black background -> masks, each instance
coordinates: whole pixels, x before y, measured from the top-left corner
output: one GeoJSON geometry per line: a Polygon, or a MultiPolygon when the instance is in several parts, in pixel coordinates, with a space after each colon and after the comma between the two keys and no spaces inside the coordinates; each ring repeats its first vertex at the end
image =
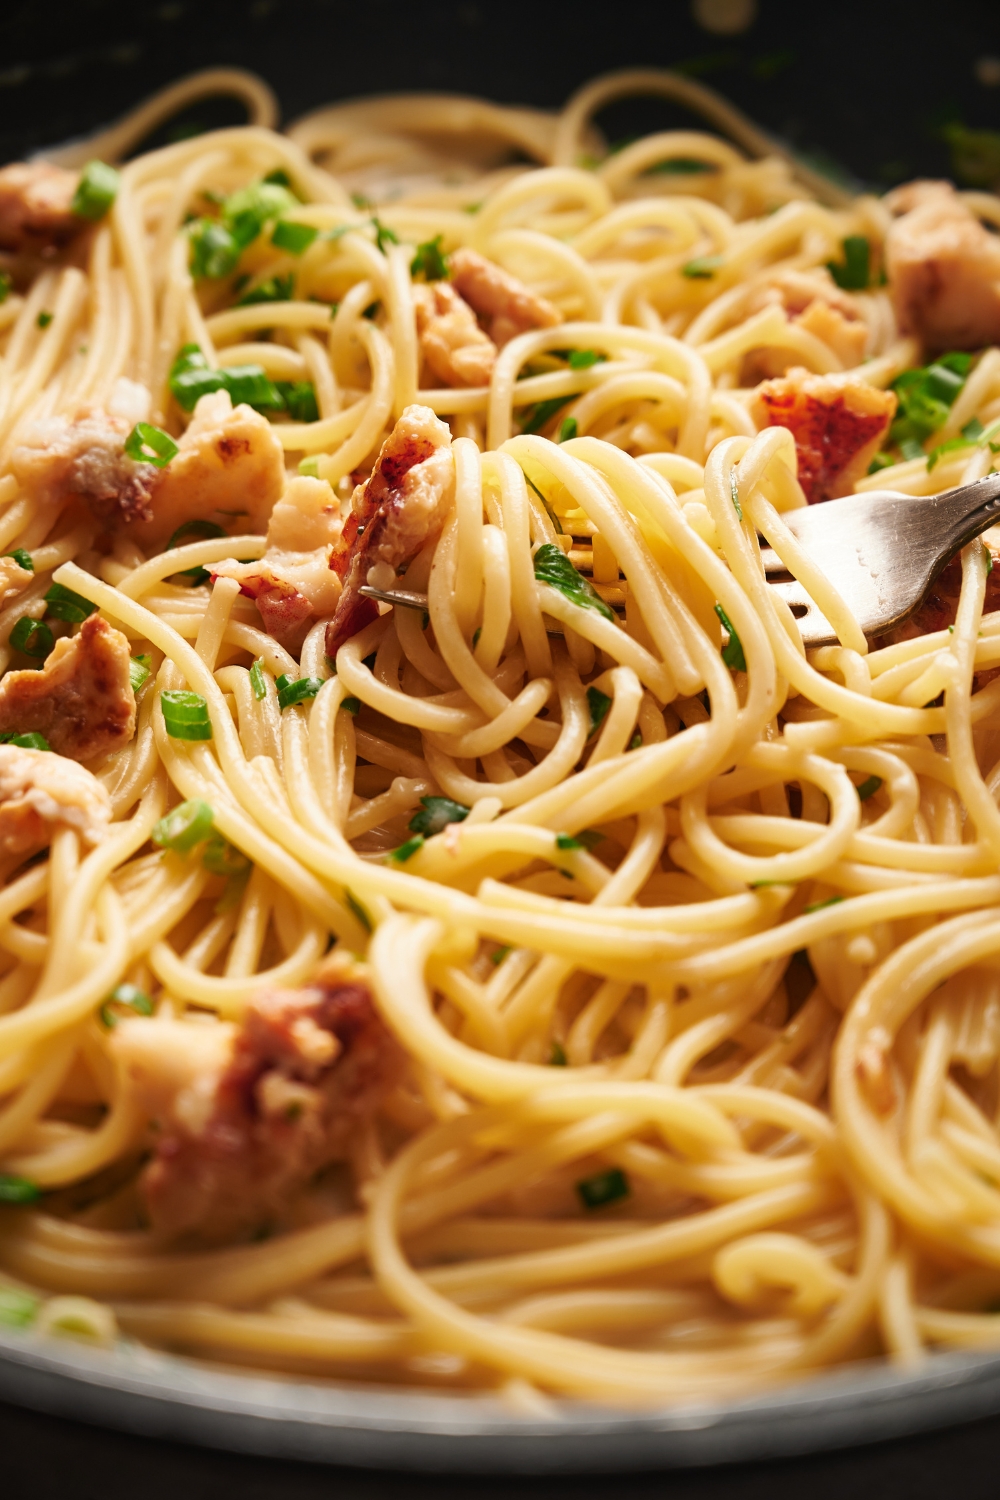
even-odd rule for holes
{"type": "MultiPolygon", "coordinates": [[[[608,4],[410,0],[118,0],[0,0],[0,162],[95,129],[184,72],[214,64],[256,69],[277,89],[286,121],[328,100],[399,89],[479,93],[501,101],[555,107],[587,78],[615,67],[680,65],[720,90],[798,150],[835,165],[858,182],[880,188],[910,176],[948,174],[952,159],[941,129],[949,121],[1000,130],[1000,85],[987,86],[977,76],[977,60],[1000,57],[999,0],[825,0],[760,0],[758,20],[743,36],[719,37],[697,27],[681,0],[609,0],[608,4]]],[[[0,1494],[13,1500],[279,1500],[398,1500],[482,1500],[628,1496],[628,1500],[850,1500],[851,1494],[883,1500],[975,1500],[1000,1493],[1000,1419],[854,1453],[699,1473],[532,1481],[354,1474],[197,1451],[116,1435],[0,1405],[0,1494]]],[[[600,118],[609,138],[691,122],[662,103],[646,101],[616,106],[600,118]]],[[[193,109],[186,123],[206,127],[239,119],[224,105],[193,109]]]]}

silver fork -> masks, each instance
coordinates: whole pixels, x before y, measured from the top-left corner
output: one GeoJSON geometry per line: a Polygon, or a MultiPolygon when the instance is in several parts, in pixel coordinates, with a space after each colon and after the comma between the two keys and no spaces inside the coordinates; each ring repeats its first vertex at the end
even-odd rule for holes
{"type": "MultiPolygon", "coordinates": [[[[871,491],[784,513],[782,519],[817,567],[823,572],[851,610],[866,636],[877,636],[908,618],[920,605],[935,578],[958,551],[1000,519],[1000,472],[935,496],[915,497],[889,491],[871,491]]],[[[793,578],[772,548],[764,547],[761,554],[768,582],[793,610],[804,644],[811,647],[834,642],[837,636],[801,583],[793,578]]]]}
{"type": "MultiPolygon", "coordinates": [[[[863,493],[784,513],[781,519],[844,600],[867,636],[877,636],[906,619],[918,608],[938,573],[961,548],[1000,519],[1000,473],[993,473],[978,481],[931,497],[915,497],[885,490],[863,493]]],[[[796,580],[770,546],[760,550],[768,582],[793,610],[804,644],[811,647],[834,642],[838,636],[801,583],[796,580]]],[[[387,603],[427,610],[427,594],[362,586],[361,594],[387,603]]]]}

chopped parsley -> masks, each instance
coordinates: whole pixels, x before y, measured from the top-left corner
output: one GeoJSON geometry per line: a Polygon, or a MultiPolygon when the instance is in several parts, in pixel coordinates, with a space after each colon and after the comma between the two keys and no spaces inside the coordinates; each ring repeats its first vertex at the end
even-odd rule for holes
{"type": "Polygon", "coordinates": [[[725,665],[733,670],[745,672],[747,670],[745,656],[740,638],[728,616],[720,603],[716,603],[714,609],[723,627],[728,633],[728,640],[722,649],[721,655],[725,665]]]}
{"type": "Polygon", "coordinates": [[[592,609],[611,621],[615,620],[614,612],[605,602],[589,580],[579,573],[561,548],[553,543],[545,543],[538,548],[534,556],[534,575],[537,581],[552,586],[578,607],[592,609]]]}
{"type": "Polygon", "coordinates": [[[450,824],[465,821],[471,809],[446,797],[434,795],[421,797],[421,809],[414,814],[408,826],[411,832],[430,837],[440,832],[450,824]]]}
{"type": "Polygon", "coordinates": [[[448,268],[441,247],[443,235],[438,234],[434,238],[419,245],[411,263],[411,276],[421,277],[427,282],[448,278],[448,268]]]}
{"type": "Polygon", "coordinates": [[[620,1200],[628,1196],[630,1191],[627,1177],[620,1168],[612,1168],[608,1170],[577,1182],[576,1187],[583,1206],[588,1209],[596,1209],[620,1200]]]}
{"type": "Polygon", "coordinates": [[[587,690],[587,699],[590,712],[591,727],[588,738],[592,738],[600,727],[606,717],[611,705],[611,698],[595,687],[590,686],[587,690]]]}

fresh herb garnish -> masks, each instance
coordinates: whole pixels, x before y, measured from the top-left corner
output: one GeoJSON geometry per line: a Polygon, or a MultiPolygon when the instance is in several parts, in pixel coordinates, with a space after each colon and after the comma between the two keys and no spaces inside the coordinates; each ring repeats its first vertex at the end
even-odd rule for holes
{"type": "Polygon", "coordinates": [[[717,602],[714,607],[716,613],[723,627],[728,633],[728,640],[721,650],[722,659],[726,666],[733,670],[745,672],[747,670],[745,656],[740,638],[733,625],[721,604],[717,602]]]}
{"type": "Polygon", "coordinates": [[[49,616],[74,624],[80,624],[97,610],[97,606],[80,595],[60,584],[53,583],[44,596],[49,616]]]}
{"type": "Polygon", "coordinates": [[[580,574],[560,547],[552,543],[543,543],[534,554],[534,575],[537,581],[554,587],[578,607],[593,609],[610,621],[615,621],[614,612],[601,597],[591,582],[580,574]]]}
{"type": "Polygon", "coordinates": [[[843,262],[827,262],[827,267],[836,284],[843,290],[864,290],[870,285],[870,265],[871,257],[869,241],[863,236],[853,235],[845,238],[842,242],[843,262]]]}
{"type": "Polygon", "coordinates": [[[420,799],[423,807],[413,815],[408,825],[411,832],[430,837],[437,834],[450,824],[465,821],[471,809],[446,797],[438,796],[425,796],[420,799]]]}
{"type": "Polygon", "coordinates": [[[882,778],[872,775],[862,782],[856,788],[858,797],[862,801],[868,800],[874,793],[878,791],[882,784],[882,778]]]}
{"type": "Polygon", "coordinates": [[[527,409],[522,416],[522,433],[539,433],[558,412],[575,398],[571,396],[562,396],[543,401],[527,409]]]}
{"type": "MultiPolygon", "coordinates": [[[[153,828],[150,840],[159,847],[178,853],[185,854],[209,837],[213,827],[214,816],[212,807],[202,799],[195,798],[184,801],[162,817],[153,828]]],[[[190,694],[185,696],[197,697],[199,695],[190,694]]]]}
{"type": "Polygon", "coordinates": [[[397,863],[405,863],[423,847],[425,840],[423,835],[418,833],[390,852],[389,859],[397,863]]]}
{"type": "Polygon", "coordinates": [[[51,629],[44,621],[35,619],[25,614],[17,620],[10,633],[9,640],[12,647],[35,659],[45,659],[53,649],[54,639],[51,629]]]}
{"type": "Polygon", "coordinates": [[[272,233],[271,244],[296,256],[302,255],[318,237],[319,231],[313,226],[280,218],[272,233]]]}
{"type": "Polygon", "coordinates": [[[441,249],[443,235],[438,234],[434,238],[419,245],[411,263],[411,276],[421,277],[427,282],[448,278],[448,268],[441,249]]]}
{"type": "Polygon", "coordinates": [[[924,456],[923,443],[947,421],[949,410],[962,388],[969,373],[972,356],[962,350],[941,354],[931,365],[903,371],[890,385],[898,397],[898,412],[890,428],[889,439],[898,445],[904,457],[910,459],[924,456]]]}
{"type": "Polygon", "coordinates": [[[549,1066],[555,1066],[564,1067],[568,1066],[568,1059],[563,1045],[558,1039],[553,1038],[551,1042],[549,1059],[548,1060],[549,1066]]]}
{"type": "Polygon", "coordinates": [[[37,1184],[29,1179],[17,1175],[6,1173],[0,1173],[0,1203],[15,1204],[24,1204],[34,1202],[41,1196],[41,1189],[37,1184]]]}
{"type": "Polygon", "coordinates": [[[323,685],[323,679],[308,676],[293,680],[289,674],[282,674],[276,678],[276,686],[278,690],[278,701],[280,709],[309,700],[318,694],[323,685]]]}
{"type": "Polygon", "coordinates": [[[141,654],[130,658],[129,673],[131,687],[134,695],[138,695],[149,678],[151,671],[151,659],[149,654],[141,654]]]}
{"type": "Polygon", "coordinates": [[[598,363],[607,361],[608,356],[593,349],[571,349],[567,356],[569,367],[574,370],[584,370],[590,368],[598,363]]]}
{"type": "Polygon", "coordinates": [[[178,453],[178,445],[166,432],[146,422],[137,422],[124,441],[124,453],[136,462],[147,462],[158,468],[165,468],[178,453]]]}
{"type": "Polygon", "coordinates": [[[399,244],[399,238],[395,231],[381,222],[377,216],[373,215],[371,220],[375,233],[376,246],[384,254],[388,244],[399,244]]]}
{"type": "Polygon", "coordinates": [[[226,389],[234,406],[242,402],[260,410],[282,410],[285,404],[280,392],[261,366],[252,364],[211,369],[198,344],[187,344],[180,350],[171,368],[169,382],[171,393],[184,411],[192,411],[202,395],[226,389]]]}
{"type": "Polygon", "coordinates": [[[160,702],[168,735],[173,738],[192,741],[207,741],[212,739],[212,728],[206,700],[202,695],[187,690],[161,691],[160,702]]]}
{"type": "Polygon", "coordinates": [[[588,1209],[595,1209],[620,1200],[628,1196],[630,1190],[626,1174],[620,1168],[612,1168],[608,1170],[577,1182],[576,1187],[583,1206],[588,1209]]]}
{"type": "Polygon", "coordinates": [[[44,330],[52,323],[54,315],[51,311],[43,310],[38,313],[36,320],[36,325],[40,330],[44,330]]]}
{"type": "Polygon", "coordinates": [[[263,658],[257,658],[249,670],[249,679],[255,701],[262,701],[266,696],[266,683],[263,668],[263,658]]]}
{"type": "Polygon", "coordinates": [[[836,904],[843,902],[846,898],[842,895],[837,894],[810,904],[805,907],[803,914],[811,914],[836,904]]]}
{"type": "Polygon", "coordinates": [[[244,878],[249,872],[252,863],[244,854],[221,835],[216,835],[207,839],[202,854],[202,865],[209,873],[225,878],[244,878]]]}
{"type": "Polygon", "coordinates": [[[586,694],[590,713],[590,721],[591,725],[588,739],[594,736],[606,717],[611,705],[611,698],[595,687],[591,686],[587,690],[586,694]]]}
{"type": "Polygon", "coordinates": [[[695,258],[685,263],[682,267],[682,274],[688,279],[709,279],[713,278],[723,262],[721,256],[704,256],[695,258]]]}
{"type": "Polygon", "coordinates": [[[604,839],[604,835],[595,830],[582,830],[575,835],[559,833],[556,837],[556,847],[560,850],[578,850],[582,849],[591,850],[604,839]]]}
{"type": "Polygon", "coordinates": [[[374,924],[368,911],[349,888],[345,887],[344,894],[347,905],[361,925],[370,933],[374,930],[374,924]]]}
{"type": "Polygon", "coordinates": [[[578,426],[577,419],[572,416],[568,416],[561,421],[557,436],[557,442],[561,444],[578,436],[578,426]]]}
{"type": "Polygon", "coordinates": [[[273,275],[239,297],[236,306],[245,306],[290,301],[294,296],[295,274],[290,272],[284,275],[273,275]]]}
{"type": "Polygon", "coordinates": [[[9,744],[22,748],[31,749],[44,752],[51,752],[51,746],[43,735],[38,732],[30,732],[22,733],[6,732],[0,736],[0,743],[9,744]]]}
{"type": "Polygon", "coordinates": [[[734,465],[730,471],[730,486],[731,498],[738,518],[742,523],[743,517],[743,513],[739,493],[738,480],[736,467],[734,465]]]}
{"type": "Polygon", "coordinates": [[[2,555],[12,557],[23,570],[30,572],[34,572],[34,564],[30,552],[23,548],[16,548],[2,555]]]}
{"type": "Polygon", "coordinates": [[[73,214],[95,222],[106,214],[114,203],[119,187],[119,173],[109,165],[97,159],[88,162],[83,169],[70,206],[73,214]]]}
{"type": "Polygon", "coordinates": [[[5,271],[0,271],[0,304],[6,301],[13,288],[13,280],[9,273],[5,271]]]}
{"type": "Polygon", "coordinates": [[[115,988],[100,1009],[100,1017],[104,1025],[110,1030],[116,1025],[119,1018],[112,1006],[124,1006],[143,1016],[153,1016],[154,1008],[151,998],[143,990],[131,983],[122,983],[115,988]]]}
{"type": "Polygon", "coordinates": [[[29,1326],[35,1319],[42,1302],[38,1297],[11,1287],[0,1288],[0,1325],[21,1328],[29,1326]]]}
{"type": "Polygon", "coordinates": [[[360,713],[361,701],[356,697],[350,696],[343,699],[340,705],[341,709],[356,717],[360,713]]]}

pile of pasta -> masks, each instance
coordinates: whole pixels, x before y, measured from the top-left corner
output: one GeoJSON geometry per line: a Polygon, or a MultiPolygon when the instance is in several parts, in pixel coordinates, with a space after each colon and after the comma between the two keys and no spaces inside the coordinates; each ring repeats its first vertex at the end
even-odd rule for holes
{"type": "MultiPolygon", "coordinates": [[[[1000,613],[986,611],[989,545],[966,548],[954,624],[871,647],[846,609],[823,597],[839,642],[810,651],[762,572],[759,535],[811,586],[780,517],[804,502],[793,433],[755,416],[747,356],[831,375],[850,362],[776,303],[752,298],[775,271],[813,274],[863,237],[873,270],[854,296],[864,335],[860,378],[879,391],[922,359],[876,273],[890,217],[883,203],[818,184],[778,151],[699,132],[663,133],[605,155],[591,117],[612,97],[653,86],[646,76],[591,87],[556,117],[456,101],[338,106],[281,135],[260,123],[185,140],[126,162],[110,209],[81,242],[38,262],[0,305],[0,547],[32,575],[0,612],[2,668],[25,666],[10,633],[24,620],[99,618],[128,638],[138,717],[129,745],[85,764],[110,798],[111,820],[99,841],[57,819],[42,849],[5,857],[0,913],[0,1322],[339,1378],[495,1391],[530,1415],[562,1396],[634,1406],[740,1395],[882,1352],[912,1366],[935,1348],[996,1346],[1000,1290],[1000,613]],[[325,485],[343,520],[401,414],[420,406],[447,424],[455,488],[444,522],[389,585],[418,601],[383,603],[329,656],[329,611],[283,646],[222,562],[265,559],[268,539],[238,516],[149,549],[70,504],[54,512],[19,477],[12,457],[43,421],[111,404],[123,378],[150,392],[150,425],[175,446],[190,418],[178,398],[178,351],[198,370],[284,383],[286,410],[268,413],[288,471],[325,485]],[[342,954],[402,1053],[401,1071],[337,1164],[304,1182],[283,1219],[217,1242],[163,1235],[145,1221],[137,1182],[155,1139],[116,1049],[128,1025],[238,1029],[255,994],[304,986],[342,954]],[[501,344],[487,384],[445,386],[431,378],[418,342],[413,299],[433,260],[467,247],[502,267],[557,309],[559,319],[501,344]],[[238,275],[205,275],[215,205],[264,180],[289,193],[280,223],[239,248],[238,275]]],[[[1000,399],[1000,352],[988,350],[962,378],[934,459],[898,454],[856,486],[927,495],[990,472],[1000,399]]]]}

